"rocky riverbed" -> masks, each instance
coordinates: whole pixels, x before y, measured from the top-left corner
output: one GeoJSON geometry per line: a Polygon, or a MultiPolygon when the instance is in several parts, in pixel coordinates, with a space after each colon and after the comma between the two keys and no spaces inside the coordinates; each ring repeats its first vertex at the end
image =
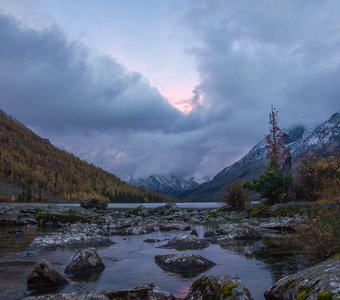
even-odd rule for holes
{"type": "MultiPolygon", "coordinates": [[[[0,298],[21,299],[29,296],[33,299],[175,299],[249,299],[263,299],[265,290],[267,299],[297,299],[298,292],[287,292],[287,295],[296,295],[292,298],[287,298],[284,293],[276,297],[275,282],[285,276],[291,276],[309,265],[298,252],[287,243],[286,234],[294,231],[294,221],[300,216],[289,213],[274,213],[265,217],[253,214],[229,212],[224,209],[180,209],[174,204],[148,209],[142,206],[132,209],[113,209],[102,206],[96,207],[93,203],[88,207],[66,207],[51,206],[41,207],[0,205],[0,237],[1,241],[0,256],[0,298]],[[27,287],[26,282],[37,262],[45,258],[68,283],[51,290],[27,287]],[[81,270],[87,276],[72,276],[66,271],[71,259],[85,261],[81,266],[71,266],[81,270]],[[94,252],[99,256],[83,258],[81,254],[94,252]],[[63,293],[62,296],[45,296],[51,293],[63,293]],[[89,270],[94,269],[101,272],[85,272],[86,265],[89,270]],[[92,265],[93,261],[100,261],[99,267],[92,265]],[[18,269],[22,270],[20,274],[16,273],[18,269]],[[141,293],[145,296],[138,298],[141,293]]],[[[320,285],[310,298],[307,293],[305,299],[316,299],[320,292],[326,292],[330,295],[339,295],[339,278],[334,275],[331,283],[320,285]]],[[[339,264],[334,264],[335,273],[339,272],[339,264]]]]}

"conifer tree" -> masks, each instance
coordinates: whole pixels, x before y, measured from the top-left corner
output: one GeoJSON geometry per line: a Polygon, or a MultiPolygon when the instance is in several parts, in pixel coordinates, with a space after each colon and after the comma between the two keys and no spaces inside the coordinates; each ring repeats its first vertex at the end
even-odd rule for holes
{"type": "Polygon", "coordinates": [[[292,180],[289,166],[288,172],[284,172],[284,167],[291,164],[290,158],[291,158],[290,154],[284,143],[285,135],[283,131],[278,125],[278,111],[272,106],[269,116],[269,134],[265,136],[268,151],[267,153],[268,163],[267,168],[263,174],[258,178],[249,183],[245,184],[245,187],[251,190],[258,192],[261,196],[261,198],[267,199],[269,204],[273,204],[277,202],[283,202],[288,199],[290,187],[292,180]]]}

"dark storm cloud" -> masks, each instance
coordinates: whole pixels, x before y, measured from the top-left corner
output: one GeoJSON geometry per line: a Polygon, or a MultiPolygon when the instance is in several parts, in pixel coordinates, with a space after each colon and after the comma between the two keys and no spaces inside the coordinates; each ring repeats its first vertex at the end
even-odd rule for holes
{"type": "MultiPolygon", "coordinates": [[[[192,1],[183,19],[201,41],[202,46],[191,49],[191,53],[196,58],[201,79],[198,89],[204,97],[205,113],[211,122],[219,120],[225,123],[225,129],[229,125],[242,127],[247,125],[250,135],[256,135],[256,129],[263,132],[263,122],[254,122],[256,118],[260,121],[265,120],[271,103],[278,107],[284,125],[288,126],[305,118],[306,125],[314,125],[339,109],[339,87],[335,82],[339,80],[340,70],[340,3],[335,1],[260,1],[255,4],[250,1],[216,1],[212,3],[204,1],[192,1]],[[232,123],[227,120],[232,116],[232,123]]],[[[234,130],[229,137],[239,134],[238,130],[234,130]]]]}
{"type": "Polygon", "coordinates": [[[321,122],[339,109],[340,87],[340,1],[267,1],[205,1],[194,0],[182,2],[177,8],[182,24],[196,36],[197,46],[186,50],[196,59],[200,80],[193,92],[194,111],[188,115],[181,114],[170,106],[157,90],[151,87],[141,74],[129,72],[111,57],[95,55],[79,43],[68,41],[56,27],[39,32],[24,28],[8,17],[0,16],[0,106],[59,145],[121,176],[128,175],[141,176],[155,173],[162,174],[172,173],[184,176],[199,175],[213,175],[243,155],[264,136],[267,130],[267,117],[272,103],[280,110],[280,126],[288,127],[296,123],[301,123],[311,126],[321,122]]]}
{"type": "Polygon", "coordinates": [[[1,107],[6,111],[13,114],[22,121],[36,127],[50,128],[54,133],[63,130],[78,128],[103,131],[126,130],[140,130],[171,132],[190,129],[193,125],[192,121],[188,123],[183,116],[168,103],[148,82],[141,74],[130,72],[112,58],[93,54],[86,47],[76,42],[69,42],[58,28],[51,28],[41,31],[24,28],[13,19],[0,14],[0,87],[1,107]]]}

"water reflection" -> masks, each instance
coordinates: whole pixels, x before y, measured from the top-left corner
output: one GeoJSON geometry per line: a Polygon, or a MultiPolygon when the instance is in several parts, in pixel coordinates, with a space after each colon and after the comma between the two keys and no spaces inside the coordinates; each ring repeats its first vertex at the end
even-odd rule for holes
{"type": "MultiPolygon", "coordinates": [[[[228,244],[222,248],[216,244],[211,244],[208,248],[190,251],[179,251],[171,249],[161,249],[156,247],[165,243],[165,239],[173,238],[180,232],[156,232],[145,235],[124,237],[120,236],[111,237],[117,244],[107,247],[98,248],[98,252],[107,268],[99,275],[88,278],[75,278],[69,277],[70,284],[61,290],[65,292],[79,290],[116,290],[127,289],[143,283],[152,282],[164,289],[178,296],[185,296],[194,280],[204,274],[211,275],[238,275],[248,287],[255,299],[263,299],[263,291],[281,277],[295,272],[303,267],[303,263],[296,259],[296,253],[289,253],[290,245],[285,245],[278,241],[270,240],[252,242],[240,241],[228,244]],[[169,271],[165,271],[154,262],[154,257],[159,254],[193,253],[198,254],[216,263],[214,267],[203,273],[189,276],[177,274],[169,271]],[[148,238],[161,240],[161,242],[151,243],[143,242],[148,238]]],[[[30,293],[26,288],[26,280],[36,261],[42,258],[48,259],[60,273],[64,272],[65,268],[76,249],[59,249],[38,253],[28,253],[23,250],[37,233],[33,231],[25,233],[22,241],[18,241],[15,247],[10,247],[10,243],[2,249],[0,260],[0,299],[19,299],[30,293]]],[[[8,228],[0,227],[0,237],[7,236],[8,228]]],[[[206,229],[199,225],[196,229],[201,237],[206,229]]]]}

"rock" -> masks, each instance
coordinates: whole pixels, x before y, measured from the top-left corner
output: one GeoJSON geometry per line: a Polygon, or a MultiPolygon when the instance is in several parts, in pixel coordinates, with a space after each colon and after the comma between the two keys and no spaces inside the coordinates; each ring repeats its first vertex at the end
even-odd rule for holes
{"type": "Polygon", "coordinates": [[[170,223],[160,223],[159,226],[159,230],[162,231],[175,231],[173,230],[184,231],[192,229],[190,228],[192,227],[188,224],[180,222],[172,222],[170,223]]]}
{"type": "Polygon", "coordinates": [[[99,210],[102,209],[106,209],[108,205],[108,203],[97,200],[99,199],[91,198],[87,198],[85,199],[81,199],[80,204],[80,206],[86,209],[95,209],[99,210]]]}
{"type": "Polygon", "coordinates": [[[238,277],[234,276],[203,276],[196,280],[192,285],[188,295],[184,300],[210,300],[214,299],[223,300],[249,300],[253,299],[248,289],[238,277]]]}
{"type": "Polygon", "coordinates": [[[37,262],[33,271],[29,275],[27,281],[27,285],[28,289],[40,290],[44,290],[58,288],[68,284],[68,282],[62,275],[58,273],[50,262],[44,259],[37,262]]]}
{"type": "Polygon", "coordinates": [[[131,212],[132,214],[141,216],[146,217],[149,215],[149,210],[142,205],[140,205],[137,207],[132,209],[131,212]]]}
{"type": "Polygon", "coordinates": [[[242,225],[234,224],[224,224],[220,226],[219,226],[216,232],[221,235],[224,235],[231,240],[256,240],[261,239],[261,235],[255,226],[240,224],[242,225]]]}
{"type": "Polygon", "coordinates": [[[37,296],[33,296],[25,298],[23,299],[28,300],[112,300],[107,297],[103,292],[81,292],[83,293],[77,292],[70,292],[72,293],[52,294],[48,294],[37,296]]]}
{"type": "Polygon", "coordinates": [[[176,204],[174,203],[168,203],[162,206],[157,207],[152,210],[152,213],[158,215],[166,215],[166,216],[174,213],[179,211],[180,210],[176,204]]]}
{"type": "Polygon", "coordinates": [[[272,218],[267,221],[260,224],[258,225],[262,228],[273,230],[276,230],[282,232],[294,232],[294,223],[296,222],[296,218],[292,218],[287,217],[283,218],[272,218]]]}
{"type": "Polygon", "coordinates": [[[284,277],[277,282],[264,293],[265,299],[270,300],[284,300],[293,299],[314,300],[319,299],[317,300],[340,299],[340,259],[334,259],[332,260],[328,260],[306,269],[289,276],[284,277]]]}
{"type": "Polygon", "coordinates": [[[191,254],[172,254],[168,255],[158,255],[154,258],[157,265],[164,269],[180,273],[192,273],[192,274],[201,272],[215,265],[215,263],[199,255],[191,254]]]}
{"type": "Polygon", "coordinates": [[[198,234],[196,229],[195,229],[191,231],[190,235],[194,235],[194,236],[198,237],[198,234]]]}
{"type": "Polygon", "coordinates": [[[206,231],[203,236],[206,238],[213,237],[219,236],[217,235],[219,234],[215,231],[206,231]]]}
{"type": "Polygon", "coordinates": [[[176,300],[176,299],[173,295],[168,292],[164,291],[152,283],[148,283],[150,284],[143,284],[136,287],[132,289],[123,291],[113,292],[106,293],[106,295],[110,298],[108,299],[130,300],[134,300],[133,299],[137,300],[141,299],[142,300],[176,300]]]}
{"type": "Polygon", "coordinates": [[[186,250],[201,249],[205,248],[209,246],[209,242],[203,239],[200,239],[193,235],[181,234],[174,238],[169,241],[168,244],[159,247],[162,248],[172,249],[181,250],[186,250]]]}
{"type": "Polygon", "coordinates": [[[156,229],[154,226],[145,224],[146,225],[134,226],[133,226],[116,230],[111,232],[111,234],[118,235],[135,235],[146,234],[154,232],[156,229]]]}
{"type": "Polygon", "coordinates": [[[95,248],[86,248],[88,249],[77,250],[71,259],[65,270],[66,275],[67,274],[73,274],[77,275],[87,273],[98,273],[102,272],[105,268],[105,267],[95,248]]]}
{"type": "Polygon", "coordinates": [[[104,233],[97,226],[88,224],[73,224],[61,231],[54,232],[50,234],[45,234],[35,237],[29,247],[30,250],[37,249],[54,249],[58,247],[64,248],[81,247],[106,246],[114,244],[109,237],[105,236],[104,233]]]}
{"type": "Polygon", "coordinates": [[[158,287],[152,283],[150,284],[143,284],[136,287],[132,289],[122,291],[102,292],[75,292],[59,294],[50,294],[46,295],[36,296],[25,298],[25,300],[174,300],[178,299],[171,294],[167,292],[162,290],[158,287]]]}

